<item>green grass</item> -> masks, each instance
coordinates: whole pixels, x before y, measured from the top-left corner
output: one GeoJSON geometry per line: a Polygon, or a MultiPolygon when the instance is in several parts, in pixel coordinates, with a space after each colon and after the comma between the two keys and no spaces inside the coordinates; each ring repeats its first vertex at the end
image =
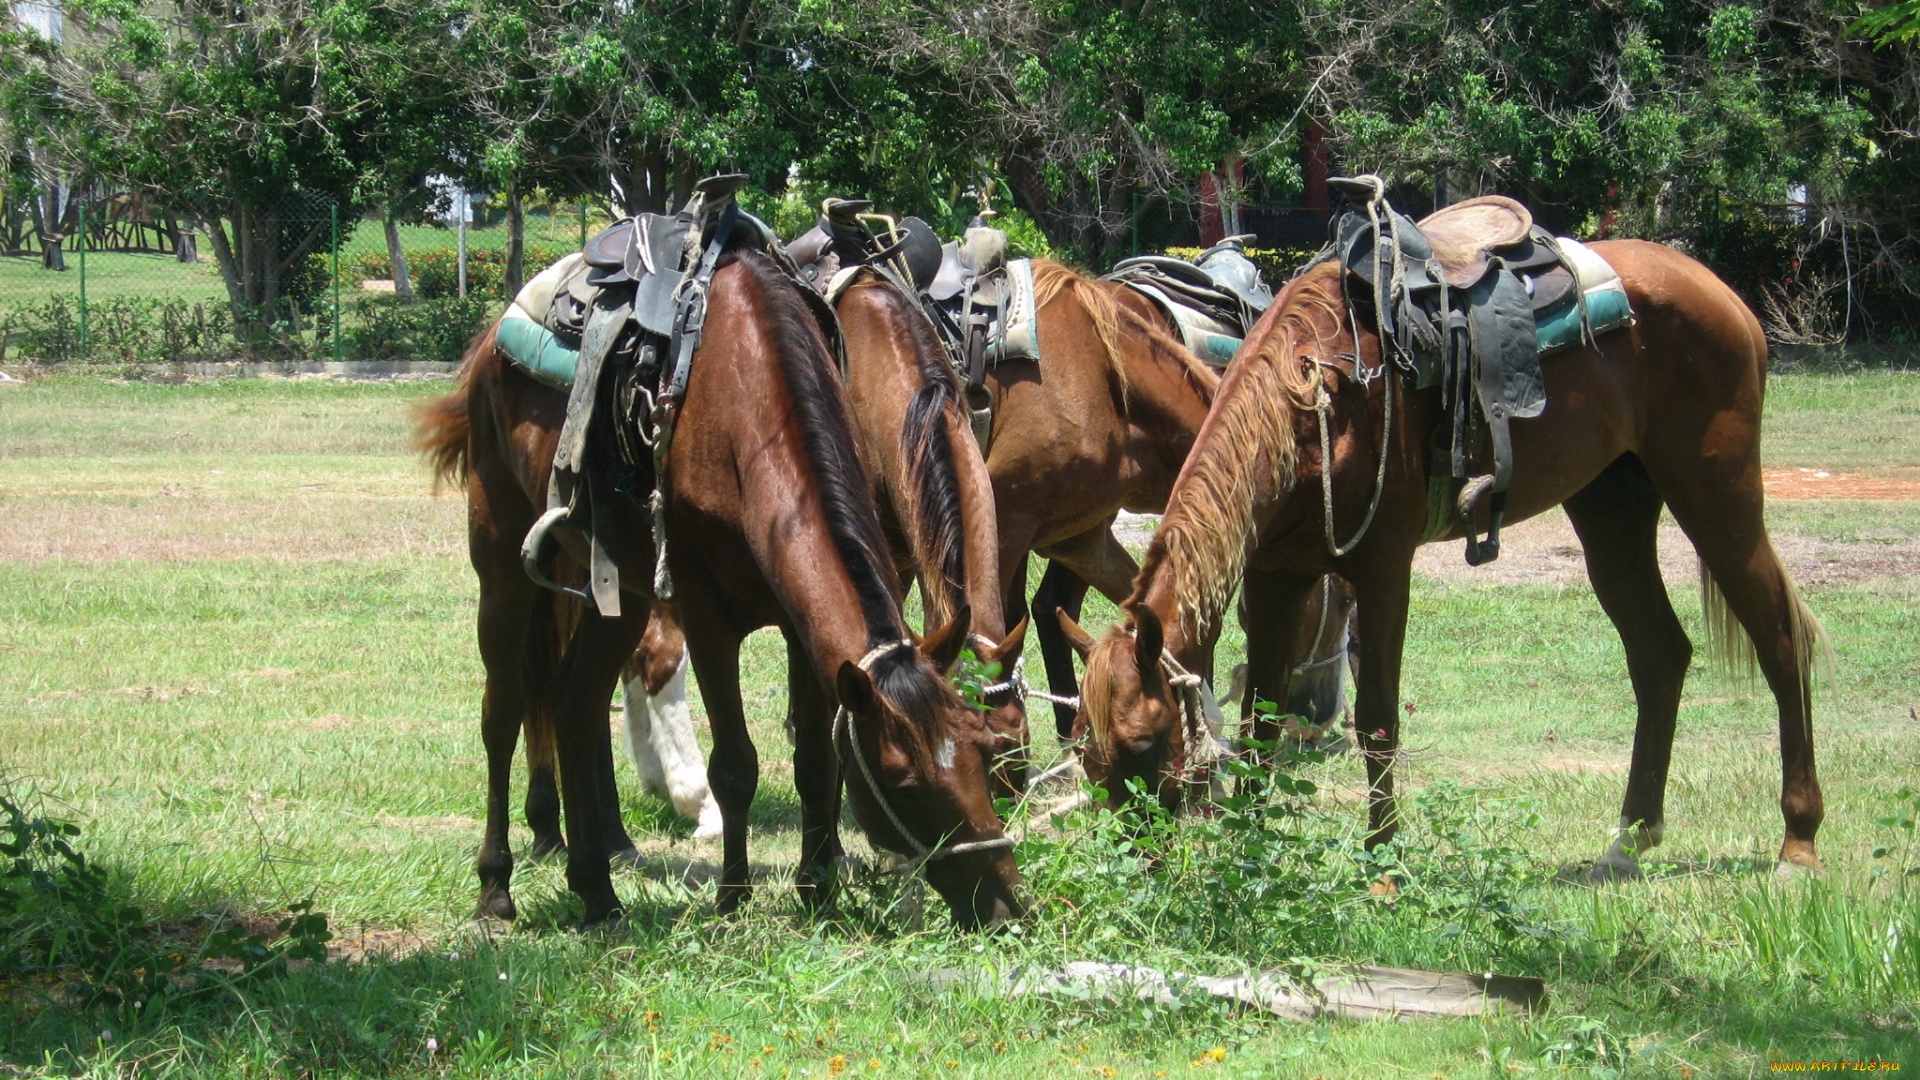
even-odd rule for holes
{"type": "MultiPolygon", "coordinates": [[[[1541,936],[1494,932],[1482,907],[1449,922],[1410,889],[1398,908],[1328,892],[1325,902],[1229,901],[1209,924],[1190,905],[1225,892],[1180,867],[1143,875],[1092,821],[1061,843],[1027,843],[1022,863],[1044,905],[1017,936],[988,939],[905,928],[893,882],[855,882],[834,919],[808,922],[781,881],[791,868],[798,813],[783,745],[783,652],[771,634],[751,638],[744,672],[748,709],[765,762],[752,853],[774,876],[743,918],[715,919],[709,892],[630,873],[615,879],[634,916],[626,934],[580,936],[558,867],[524,867],[515,879],[524,919],[513,931],[479,937],[468,925],[484,775],[463,510],[457,497],[429,498],[423,469],[406,453],[405,407],[445,384],[236,381],[170,386],[59,378],[0,392],[0,773],[46,792],[87,829],[79,841],[130,898],[167,921],[275,910],[310,895],[346,942],[411,933],[427,944],[403,959],[309,967],[158,1018],[45,1003],[34,986],[0,987],[0,1075],[355,1076],[828,1076],[838,1054],[849,1076],[1180,1076],[1215,1045],[1227,1054],[1204,1072],[1233,1077],[1511,1076],[1585,1074],[1597,1059],[1632,1076],[1758,1076],[1767,1058],[1920,1060],[1920,972],[1884,961],[1920,934],[1920,898],[1873,874],[1890,791],[1920,776],[1920,627],[1911,583],[1887,578],[1806,589],[1841,653],[1840,678],[1818,706],[1817,733],[1829,809],[1821,880],[1778,884],[1768,872],[1780,829],[1771,702],[1704,670],[1689,683],[1670,787],[1666,877],[1598,891],[1552,883],[1558,868],[1598,855],[1617,810],[1634,715],[1620,647],[1588,589],[1418,583],[1405,678],[1409,787],[1478,783],[1466,820],[1487,851],[1514,850],[1514,867],[1479,871],[1488,896],[1523,908],[1541,936]],[[1009,1001],[930,988],[934,967],[1103,959],[1219,974],[1303,957],[1541,976],[1556,997],[1536,1020],[1290,1024],[1200,1004],[1009,1001]]],[[[1888,431],[1887,467],[1920,464],[1920,451],[1898,433],[1920,379],[1820,375],[1776,379],[1769,398],[1770,459],[1816,460],[1819,431],[1888,431]]],[[[1773,504],[1775,530],[1845,539],[1916,536],[1911,503],[1773,504]]],[[[1360,763],[1338,758],[1302,769],[1323,791],[1304,801],[1303,839],[1347,844],[1359,826],[1360,763]]],[[[628,826],[655,857],[711,860],[651,801],[629,798],[628,826]]],[[[1409,831],[1439,853],[1438,816],[1409,831]]],[[[1698,598],[1681,586],[1675,604],[1694,628],[1698,598]]],[[[1113,609],[1096,602],[1083,622],[1105,626],[1113,609]]]]}
{"type": "MultiPolygon", "coordinates": [[[[199,264],[179,264],[172,255],[101,252],[90,252],[86,258],[86,280],[89,301],[96,302],[124,296],[184,301],[225,301],[225,288],[210,255],[199,264]]],[[[69,253],[66,272],[45,270],[37,257],[0,256],[0,294],[7,304],[32,304],[56,296],[64,296],[77,305],[80,285],[79,255],[69,253]]]]}

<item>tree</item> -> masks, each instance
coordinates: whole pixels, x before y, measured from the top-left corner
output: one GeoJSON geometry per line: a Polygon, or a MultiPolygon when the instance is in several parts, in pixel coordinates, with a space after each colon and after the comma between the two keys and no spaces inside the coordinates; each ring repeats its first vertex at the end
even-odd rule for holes
{"type": "Polygon", "coordinates": [[[1289,5],[1216,4],[1200,0],[996,0],[959,6],[904,0],[847,0],[821,7],[837,18],[841,36],[890,66],[901,84],[958,103],[959,120],[942,133],[1006,175],[1020,204],[1030,212],[1055,246],[1100,263],[1131,226],[1140,201],[1189,198],[1194,178],[1236,154],[1255,153],[1255,166],[1282,182],[1298,180],[1287,123],[1301,91],[1298,13],[1289,5]]]}

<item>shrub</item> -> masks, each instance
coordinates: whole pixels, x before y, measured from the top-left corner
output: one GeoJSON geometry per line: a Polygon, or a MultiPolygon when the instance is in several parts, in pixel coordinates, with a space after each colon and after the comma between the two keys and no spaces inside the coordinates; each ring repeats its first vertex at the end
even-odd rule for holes
{"type": "MultiPolygon", "coordinates": [[[[1317,254],[1318,248],[1298,247],[1272,247],[1268,248],[1246,248],[1245,254],[1258,268],[1265,282],[1276,291],[1293,277],[1300,268],[1317,254]]],[[[1171,247],[1161,253],[1167,256],[1190,261],[1202,254],[1203,248],[1171,247]]]]}
{"type": "Polygon", "coordinates": [[[153,1024],[172,1011],[211,998],[238,983],[254,982],[286,972],[289,960],[324,961],[330,933],[326,915],[314,912],[310,901],[293,904],[277,924],[278,941],[235,924],[219,925],[195,945],[164,933],[158,921],[129,899],[124,885],[74,846],[82,830],[70,822],[43,815],[32,797],[0,784],[0,980],[47,991],[69,1005],[115,1010],[126,1023],[153,1024]]]}
{"type": "MultiPolygon", "coordinates": [[[[458,298],[458,249],[453,247],[408,250],[406,256],[410,278],[417,300],[458,298]]],[[[504,294],[505,252],[496,248],[476,249],[468,250],[468,299],[487,298],[502,301],[511,299],[504,294]]],[[[392,278],[391,260],[384,250],[365,250],[346,260],[341,269],[343,287],[357,287],[362,281],[392,278]]],[[[527,244],[523,258],[527,275],[531,276],[578,249],[570,245],[546,244],[527,244]]]]}
{"type": "Polygon", "coordinates": [[[500,300],[489,296],[445,297],[406,304],[389,295],[359,297],[349,304],[349,319],[343,331],[345,354],[357,359],[392,359],[434,361],[459,361],[469,341],[500,309],[500,300]]]}

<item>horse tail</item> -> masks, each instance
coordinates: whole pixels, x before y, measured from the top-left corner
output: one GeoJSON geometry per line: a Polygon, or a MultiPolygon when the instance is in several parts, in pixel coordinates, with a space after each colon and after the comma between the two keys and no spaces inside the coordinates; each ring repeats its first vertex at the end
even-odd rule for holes
{"type": "Polygon", "coordinates": [[[1121,309],[1112,293],[1060,263],[1036,259],[1031,262],[1035,285],[1035,312],[1063,293],[1071,293],[1093,323],[1096,334],[1118,386],[1123,410],[1130,396],[1130,384],[1120,342],[1121,309]]]}
{"type": "MultiPolygon", "coordinates": [[[[1750,635],[1737,619],[1703,560],[1699,567],[1707,655],[1712,665],[1722,672],[1753,683],[1759,679],[1758,656],[1750,635]]],[[[1837,662],[1827,633],[1804,599],[1776,551],[1774,556],[1785,592],[1790,636],[1802,682],[1802,693],[1810,701],[1815,679],[1830,680],[1837,662]]]]}
{"type": "Polygon", "coordinates": [[[465,485],[470,462],[471,448],[470,382],[481,357],[493,351],[495,327],[490,325],[476,335],[466,350],[452,392],[425,401],[414,410],[415,428],[413,448],[426,457],[434,475],[436,492],[442,483],[454,486],[465,485]]]}

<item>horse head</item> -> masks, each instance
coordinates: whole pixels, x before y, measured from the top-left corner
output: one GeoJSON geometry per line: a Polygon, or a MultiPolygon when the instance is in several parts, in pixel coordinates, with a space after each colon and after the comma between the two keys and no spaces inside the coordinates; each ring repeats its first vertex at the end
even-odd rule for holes
{"type": "Polygon", "coordinates": [[[836,694],[849,723],[842,737],[853,766],[847,770],[847,786],[857,822],[874,843],[922,864],[927,879],[946,901],[957,926],[991,928],[1024,913],[1018,870],[987,791],[1002,746],[982,712],[968,705],[948,680],[966,641],[971,612],[963,606],[953,620],[909,648],[903,642],[862,664],[844,662],[836,674],[836,694]]]}

